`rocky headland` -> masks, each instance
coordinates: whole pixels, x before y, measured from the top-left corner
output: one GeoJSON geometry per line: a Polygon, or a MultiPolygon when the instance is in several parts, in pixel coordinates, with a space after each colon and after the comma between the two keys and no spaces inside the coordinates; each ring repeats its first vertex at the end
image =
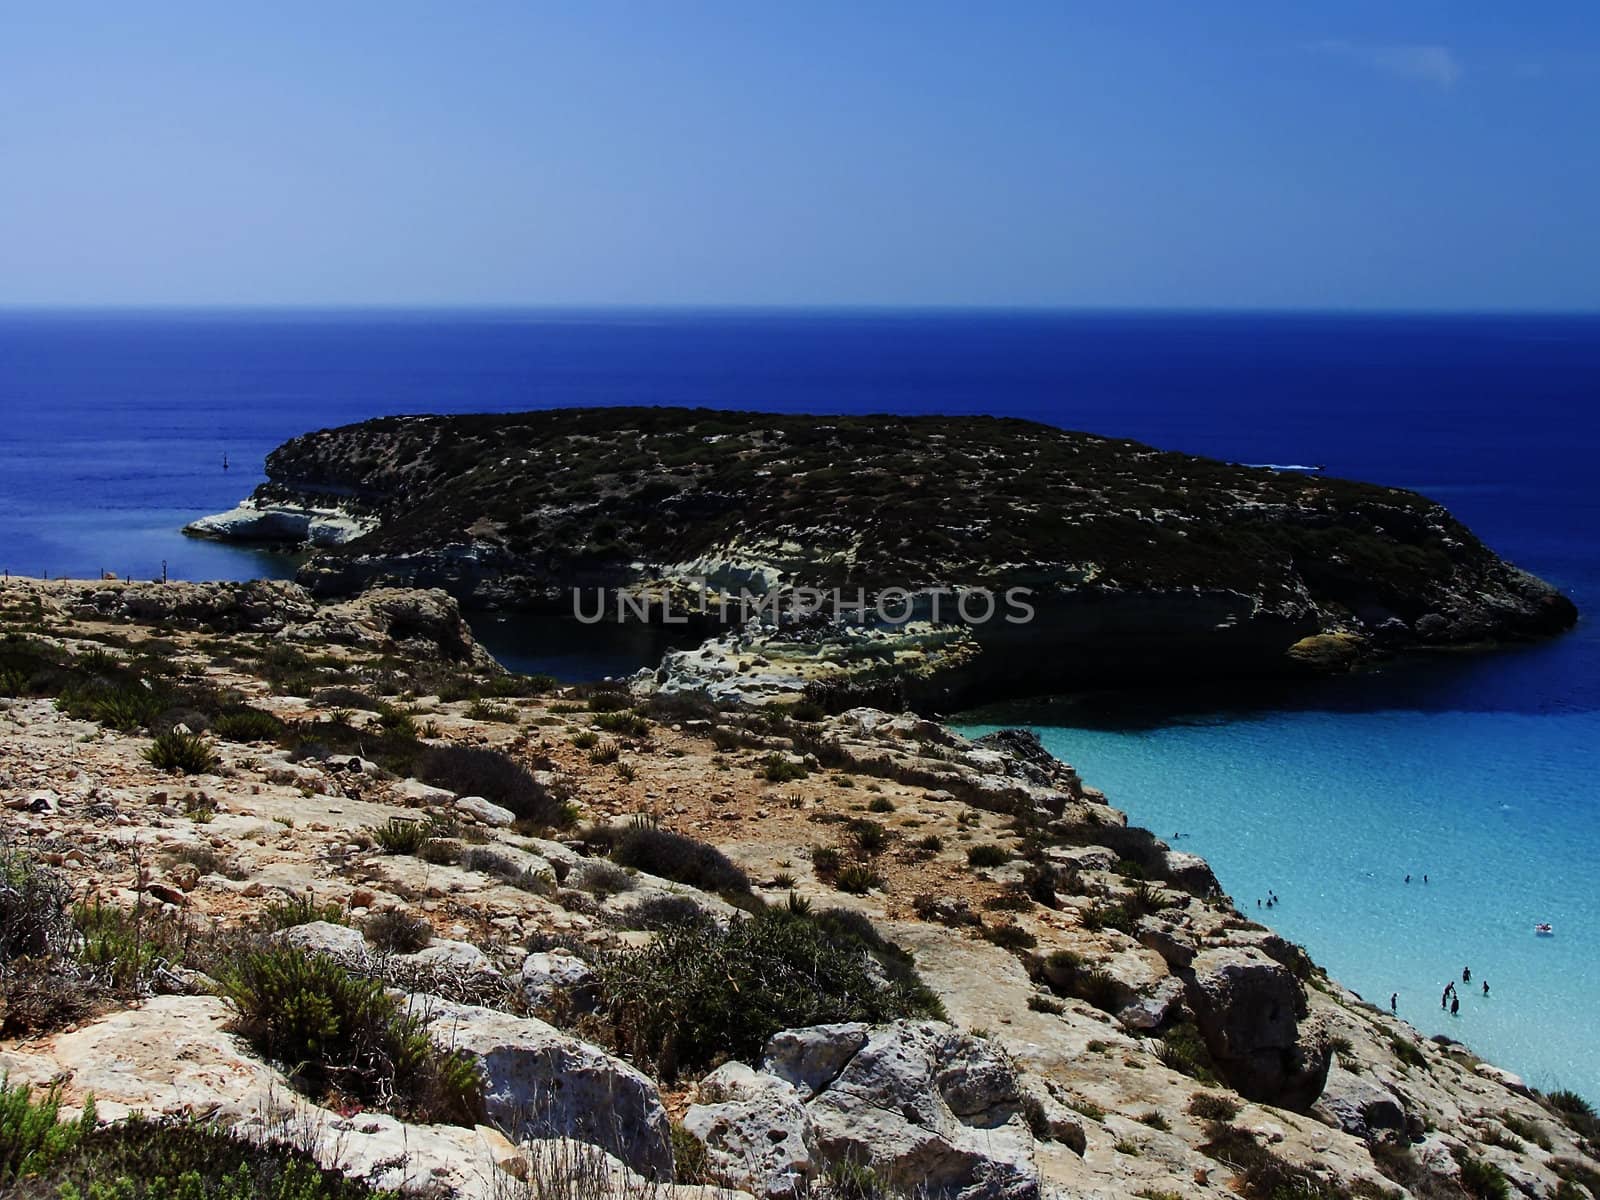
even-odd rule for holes
{"type": "MultiPolygon", "coordinates": [[[[1485,644],[1557,634],[1576,620],[1574,605],[1552,587],[1499,559],[1440,505],[1412,492],[1308,474],[1245,467],[1013,419],[796,416],[658,408],[598,408],[492,416],[394,417],[298,436],[269,455],[266,480],[239,510],[195,522],[191,533],[272,543],[311,552],[298,577],[318,597],[348,596],[374,585],[441,588],[468,605],[573,613],[573,591],[653,601],[656,620],[673,611],[716,631],[730,597],[756,596],[793,615],[811,589],[844,596],[933,627],[917,654],[835,664],[829,703],[892,697],[924,710],[1103,683],[1337,671],[1390,652],[1485,644]],[[979,599],[959,609],[960,593],[996,598],[992,616],[979,599]],[[1008,602],[1015,588],[1026,592],[1027,618],[1008,602]]],[[[844,649],[862,640],[846,628],[844,649]]]]}
{"type": "Polygon", "coordinates": [[[568,685],[505,673],[482,651],[443,590],[380,589],[329,601],[291,583],[129,585],[11,580],[0,591],[0,1045],[0,1191],[41,1198],[141,1182],[231,1180],[231,1195],[545,1198],[740,1193],[761,1197],[1322,1197],[1600,1197],[1599,1124],[1579,1096],[1540,1093],[1452,1041],[1427,1038],[1331,979],[1297,946],[1235,909],[1204,862],[1139,829],[1026,733],[969,740],[912,713],[742,701],[735,691],[568,685]]]}

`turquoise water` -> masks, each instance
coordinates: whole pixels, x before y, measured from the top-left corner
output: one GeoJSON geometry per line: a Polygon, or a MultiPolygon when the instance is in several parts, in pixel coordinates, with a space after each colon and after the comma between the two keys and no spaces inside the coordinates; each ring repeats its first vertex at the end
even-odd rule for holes
{"type": "MultiPolygon", "coordinates": [[[[1594,969],[1600,958],[1600,893],[1594,886],[1599,847],[1592,784],[1600,764],[1600,723],[1593,714],[1378,710],[1355,713],[1307,711],[1237,714],[1128,730],[1034,726],[1045,743],[1140,824],[1207,858],[1238,907],[1254,917],[1272,889],[1282,902],[1259,916],[1306,947],[1337,978],[1380,1006],[1398,991],[1400,1014],[1427,1034],[1446,1033],[1543,1088],[1570,1087],[1600,1101],[1600,1044],[1595,1032],[1594,969]],[[1457,981],[1463,1005],[1455,1018],[1439,1007],[1440,993],[1451,978],[1457,981]],[[1533,936],[1538,921],[1552,922],[1555,937],[1533,936]],[[1472,969],[1472,986],[1459,985],[1464,965],[1472,969]]],[[[980,734],[997,725],[967,726],[980,734]]]]}

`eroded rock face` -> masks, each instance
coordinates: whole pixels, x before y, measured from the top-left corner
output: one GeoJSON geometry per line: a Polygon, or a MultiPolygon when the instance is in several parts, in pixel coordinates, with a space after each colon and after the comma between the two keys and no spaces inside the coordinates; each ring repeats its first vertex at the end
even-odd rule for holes
{"type": "Polygon", "coordinates": [[[475,642],[455,599],[443,591],[376,588],[340,603],[320,604],[303,588],[283,580],[258,580],[238,583],[137,582],[82,585],[73,612],[80,617],[170,623],[178,627],[225,633],[267,633],[300,643],[325,643],[384,652],[393,651],[463,663],[482,668],[493,667],[493,658],[475,642]]]}
{"type": "Polygon", "coordinates": [[[370,955],[370,949],[362,933],[355,928],[326,921],[315,921],[285,929],[280,936],[282,941],[297,948],[327,955],[347,964],[363,963],[370,955]]]}
{"type": "Polygon", "coordinates": [[[832,1164],[867,1166],[895,1183],[939,1200],[1028,1200],[1041,1194],[1032,1135],[1021,1114],[1024,1096],[1016,1065],[999,1044],[964,1033],[945,1023],[902,1021],[874,1028],[852,1023],[784,1030],[768,1041],[760,1072],[738,1063],[728,1063],[703,1080],[684,1123],[705,1144],[713,1175],[721,1183],[773,1200],[805,1196],[810,1182],[832,1164]]]}
{"type": "Polygon", "coordinates": [[[951,1200],[1031,1200],[1039,1195],[1039,1176],[1034,1160],[1034,1141],[1020,1113],[1020,1092],[1014,1068],[999,1048],[938,1022],[899,1022],[874,1030],[838,1076],[807,1104],[817,1153],[823,1160],[868,1163],[893,1180],[951,1200]]]}
{"type": "Polygon", "coordinates": [[[1402,1102],[1389,1090],[1336,1066],[1330,1069],[1321,1095],[1311,1109],[1312,1114],[1325,1123],[1358,1137],[1368,1137],[1377,1131],[1387,1129],[1400,1130],[1406,1127],[1406,1114],[1402,1102]]]}
{"type": "Polygon", "coordinates": [[[563,1033],[544,1022],[477,1006],[458,1004],[423,995],[409,997],[410,1007],[426,1021],[430,1035],[442,1046],[463,1051],[479,1059],[485,1079],[485,1109],[488,1120],[519,1138],[569,1137],[602,1148],[645,1176],[670,1181],[673,1164],[668,1118],[656,1086],[638,1071],[594,1046],[563,1033]]]}
{"type": "Polygon", "coordinates": [[[764,1070],[796,1087],[807,1100],[832,1083],[868,1040],[868,1025],[858,1022],[814,1026],[778,1032],[765,1046],[762,1066],[764,1070]]]}
{"type": "Polygon", "coordinates": [[[817,1169],[810,1148],[813,1137],[812,1123],[800,1093],[788,1082],[737,1062],[728,1062],[701,1081],[697,1091],[697,1102],[688,1109],[683,1122],[685,1128],[705,1145],[711,1174],[722,1185],[746,1189],[767,1200],[788,1200],[805,1195],[817,1169]]]}
{"type": "Polygon", "coordinates": [[[1322,1092],[1331,1059],[1331,1046],[1313,1030],[1302,1030],[1301,1021],[1308,1011],[1302,983],[1286,968],[1259,949],[1249,946],[1226,946],[1199,951],[1184,974],[1188,999],[1212,1056],[1236,1090],[1251,1099],[1301,1111],[1307,1110],[1322,1092]]]}

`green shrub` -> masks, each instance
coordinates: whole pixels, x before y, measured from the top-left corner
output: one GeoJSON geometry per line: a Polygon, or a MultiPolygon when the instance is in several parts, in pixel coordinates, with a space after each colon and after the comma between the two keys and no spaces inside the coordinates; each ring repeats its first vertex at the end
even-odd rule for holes
{"type": "Polygon", "coordinates": [[[120,687],[91,686],[63,691],[56,701],[58,709],[73,717],[92,720],[121,732],[132,732],[146,727],[158,718],[166,705],[166,698],[153,689],[134,684],[120,687]]]}
{"type": "Polygon", "coordinates": [[[69,1140],[8,1194],[12,1200],[393,1200],[395,1195],[321,1166],[305,1150],[275,1142],[262,1142],[213,1126],[191,1121],[154,1121],[137,1115],[96,1129],[74,1121],[69,1140]]]}
{"type": "Polygon", "coordinates": [[[578,886],[582,890],[601,898],[617,895],[633,890],[637,885],[633,876],[625,869],[602,861],[589,863],[582,871],[578,886]]]}
{"type": "Polygon", "coordinates": [[[637,822],[612,834],[611,858],[620,865],[679,882],[703,890],[722,894],[751,892],[751,883],[746,873],[717,848],[688,836],[664,829],[647,822],[637,822]]]}
{"type": "Polygon", "coordinates": [[[1162,1034],[1162,1043],[1158,1053],[1159,1060],[1169,1068],[1205,1083],[1219,1083],[1220,1079],[1214,1060],[1197,1026],[1191,1021],[1183,1021],[1173,1026],[1162,1034]]]}
{"type": "Polygon", "coordinates": [[[218,764],[218,759],[208,740],[200,734],[178,732],[174,730],[157,735],[151,746],[146,748],[142,756],[159,770],[183,774],[201,774],[213,771],[218,764]]]}
{"type": "Polygon", "coordinates": [[[993,844],[979,844],[967,848],[967,861],[973,868],[991,868],[1001,866],[1010,861],[1011,855],[1003,847],[993,844]]]}
{"type": "Polygon", "coordinates": [[[883,887],[883,879],[871,866],[863,863],[853,863],[843,867],[835,874],[833,882],[839,890],[854,894],[864,894],[875,888],[883,887]]]}
{"type": "Polygon", "coordinates": [[[379,980],[356,975],[326,955],[279,945],[244,951],[220,973],[220,992],[239,1014],[241,1032],[262,1055],[278,1063],[319,1096],[336,1092],[370,1103],[390,1104],[403,1115],[423,1120],[472,1123],[481,1108],[481,1084],[475,1062],[463,1056],[448,1054],[434,1046],[419,1020],[404,1013],[379,980]]]}
{"type": "Polygon", "coordinates": [[[27,852],[0,848],[0,1035],[39,1033],[58,1028],[90,1013],[99,989],[75,953],[76,932],[70,914],[71,889],[62,875],[30,858],[27,852]]]}
{"type": "Polygon", "coordinates": [[[883,825],[873,821],[861,819],[852,821],[849,827],[850,834],[857,850],[863,855],[874,856],[880,854],[887,848],[890,839],[889,832],[883,825]]]}
{"type": "Polygon", "coordinates": [[[620,915],[624,928],[642,930],[660,930],[683,927],[697,927],[715,923],[703,907],[692,898],[684,895],[668,894],[648,898],[632,905],[620,915]]]}
{"type": "Polygon", "coordinates": [[[1508,1110],[1501,1115],[1501,1120],[1506,1129],[1520,1138],[1535,1145],[1548,1152],[1552,1149],[1552,1142],[1548,1134],[1534,1121],[1522,1117],[1508,1110]]]}
{"type": "Polygon", "coordinates": [[[990,911],[1023,912],[1032,911],[1036,903],[1025,893],[1008,890],[987,898],[982,903],[982,907],[990,911]]]}
{"type": "Polygon", "coordinates": [[[170,917],[153,908],[141,908],[131,912],[96,901],[74,906],[73,921],[80,939],[76,952],[78,961],[98,983],[121,993],[139,993],[158,968],[180,966],[189,954],[193,940],[189,928],[176,918],[170,917]]]}
{"type": "Polygon", "coordinates": [[[1506,1177],[1500,1169],[1487,1161],[1463,1154],[1458,1156],[1461,1173],[1461,1187],[1476,1200],[1510,1200],[1510,1186],[1506,1177]]]}
{"type": "Polygon", "coordinates": [[[614,712],[600,715],[593,722],[595,728],[623,737],[641,738],[649,734],[651,728],[649,721],[631,712],[614,712]]]}
{"type": "Polygon", "coordinates": [[[1018,950],[1030,949],[1037,945],[1037,939],[1033,934],[1015,923],[1007,922],[983,928],[982,933],[986,940],[1005,949],[1018,950]]]}
{"type": "Polygon", "coordinates": [[[1547,1103],[1573,1131],[1585,1138],[1600,1140],[1600,1120],[1591,1104],[1577,1093],[1568,1089],[1556,1089],[1544,1096],[1547,1103]]]}
{"type": "Polygon", "coordinates": [[[215,717],[211,723],[211,732],[222,740],[245,743],[252,742],[274,742],[284,735],[286,726],[276,716],[263,710],[245,706],[229,710],[215,717]]]}
{"type": "Polygon", "coordinates": [[[370,828],[368,832],[374,842],[384,853],[394,855],[417,855],[433,836],[433,827],[429,821],[423,820],[392,817],[382,825],[370,828]]]}
{"type": "Polygon", "coordinates": [[[537,781],[528,769],[503,753],[488,748],[450,745],[428,747],[418,762],[417,775],[423,781],[452,791],[459,795],[477,795],[510,810],[519,821],[542,827],[562,827],[571,823],[571,812],[562,798],[537,781]]]}
{"type": "Polygon", "coordinates": [[[385,703],[368,693],[351,687],[338,686],[319,689],[312,696],[312,703],[318,707],[335,710],[356,710],[380,712],[385,703]]]}
{"type": "Polygon", "coordinates": [[[1200,1091],[1192,1096],[1188,1106],[1188,1112],[1201,1121],[1225,1123],[1230,1122],[1238,1115],[1241,1107],[1238,1101],[1232,1097],[1217,1091],[1200,1091]]]}
{"type": "Polygon", "coordinates": [[[791,782],[808,777],[808,770],[802,765],[792,761],[782,754],[774,753],[768,755],[763,761],[759,774],[766,781],[774,783],[791,782]]]}
{"type": "Polygon", "coordinates": [[[814,871],[820,879],[829,880],[835,878],[844,865],[842,853],[836,848],[819,846],[812,849],[811,856],[814,871]]]}
{"type": "Polygon", "coordinates": [[[1108,903],[1096,901],[1080,912],[1080,923],[1084,929],[1095,931],[1108,928],[1115,929],[1132,935],[1137,926],[1138,916],[1122,903],[1108,903]]]}
{"type": "Polygon", "coordinates": [[[869,812],[884,814],[893,812],[897,809],[893,802],[886,797],[879,796],[873,799],[868,806],[869,812]]]}
{"type": "Polygon", "coordinates": [[[9,963],[19,959],[46,957],[60,946],[72,931],[68,914],[71,890],[65,878],[54,870],[30,858],[26,852],[0,849],[0,962],[9,963]]]}
{"type": "Polygon", "coordinates": [[[27,1085],[12,1086],[0,1077],[0,1190],[5,1190],[19,1179],[42,1171],[73,1148],[84,1135],[95,1127],[96,1120],[92,1098],[84,1105],[82,1114],[76,1122],[59,1122],[60,1092],[55,1087],[36,1099],[27,1085]]]}
{"type": "Polygon", "coordinates": [[[1391,1038],[1390,1047],[1395,1056],[1403,1063],[1414,1068],[1427,1069],[1427,1058],[1418,1047],[1406,1038],[1396,1036],[1391,1038]]]}
{"type": "Polygon", "coordinates": [[[679,1122],[674,1120],[670,1126],[674,1171],[674,1182],[680,1185],[707,1185],[714,1182],[710,1174],[709,1158],[705,1144],[679,1122]]]}
{"type": "Polygon", "coordinates": [[[1200,1151],[1234,1171],[1236,1192],[1250,1200],[1279,1200],[1290,1196],[1308,1200],[1350,1200],[1347,1192],[1298,1165],[1291,1163],[1260,1144],[1249,1131],[1224,1123],[1214,1123],[1208,1127],[1208,1141],[1199,1147],[1200,1151]]]}
{"type": "Polygon", "coordinates": [[[324,922],[342,925],[347,923],[344,908],[335,902],[318,902],[310,891],[269,901],[260,911],[259,921],[263,928],[269,931],[277,931],[315,922],[324,922]]]}
{"type": "Polygon", "coordinates": [[[509,706],[478,698],[473,700],[467,708],[466,714],[469,719],[485,722],[516,723],[518,719],[518,713],[509,706]]]}
{"type": "Polygon", "coordinates": [[[631,694],[623,689],[610,688],[593,691],[587,699],[588,710],[595,713],[616,713],[632,707],[633,701],[631,694]]]}
{"type": "Polygon", "coordinates": [[[652,945],[602,958],[598,973],[603,1020],[614,1043],[670,1080],[681,1071],[702,1069],[727,1056],[754,1061],[767,1039],[780,1029],[851,1020],[877,1023],[903,1017],[936,1015],[938,1001],[917,981],[904,956],[888,955],[859,937],[859,926],[828,913],[818,919],[777,907],[732,920],[725,930],[706,924],[665,929],[652,945]],[[867,960],[875,956],[890,979],[886,984],[867,960]]]}
{"type": "Polygon", "coordinates": [[[377,726],[391,740],[406,742],[415,741],[420,735],[420,729],[411,713],[386,703],[380,706],[377,726]]]}
{"type": "Polygon", "coordinates": [[[483,872],[515,887],[539,894],[551,894],[555,890],[554,879],[546,873],[538,873],[517,863],[508,857],[484,847],[469,847],[460,854],[459,863],[465,869],[483,872]]]}
{"type": "Polygon", "coordinates": [[[433,929],[428,920],[397,910],[391,909],[372,914],[362,923],[361,930],[367,941],[384,952],[404,954],[413,953],[426,947],[432,941],[433,929]]]}

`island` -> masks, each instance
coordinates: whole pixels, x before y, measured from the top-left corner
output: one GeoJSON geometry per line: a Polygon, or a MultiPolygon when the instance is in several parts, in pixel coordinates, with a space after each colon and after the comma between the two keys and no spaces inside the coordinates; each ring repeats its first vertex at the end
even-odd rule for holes
{"type": "Polygon", "coordinates": [[[195,535],[272,543],[309,554],[297,577],[317,597],[350,597],[371,586],[439,587],[469,606],[696,621],[710,634],[745,635],[710,652],[719,664],[694,685],[775,661],[774,695],[796,688],[832,706],[893,700],[927,711],[1086,686],[1337,672],[1397,652],[1495,644],[1556,634],[1574,625],[1577,608],[1555,588],[1499,558],[1441,505],[1414,492],[1307,473],[1248,467],[1011,418],[788,415],[671,408],[590,407],[498,415],[389,417],[295,437],[267,457],[267,480],[237,509],[192,523],[195,535]]]}

